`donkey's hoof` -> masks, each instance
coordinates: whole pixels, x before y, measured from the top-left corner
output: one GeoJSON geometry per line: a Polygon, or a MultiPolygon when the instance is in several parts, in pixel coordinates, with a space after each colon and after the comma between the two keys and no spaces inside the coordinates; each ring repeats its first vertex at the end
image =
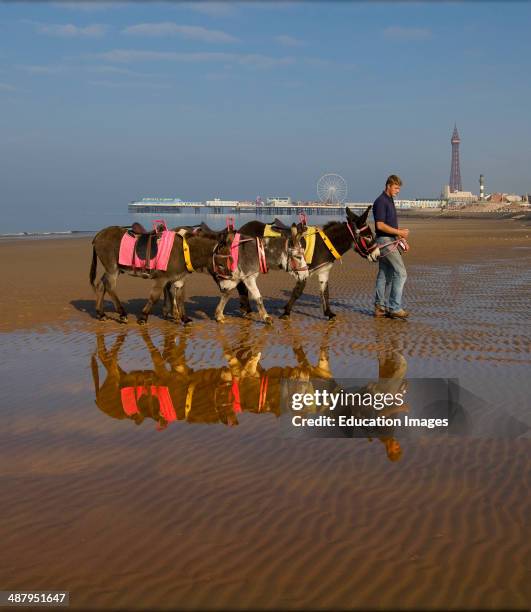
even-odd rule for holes
{"type": "Polygon", "coordinates": [[[280,319],[285,320],[289,320],[290,318],[290,313],[287,313],[285,312],[280,315],[279,316],[280,319]]]}
{"type": "Polygon", "coordinates": [[[99,321],[106,321],[110,319],[104,314],[98,314],[97,317],[99,321]]]}
{"type": "Polygon", "coordinates": [[[128,319],[127,315],[123,315],[119,317],[119,323],[123,324],[127,324],[128,323],[128,319]]]}
{"type": "Polygon", "coordinates": [[[218,316],[215,318],[216,322],[220,323],[224,323],[225,321],[225,317],[223,316],[218,316]]]}
{"type": "Polygon", "coordinates": [[[325,313],[329,320],[332,320],[336,318],[336,313],[330,311],[326,313],[325,313]]]}
{"type": "Polygon", "coordinates": [[[272,317],[268,315],[264,319],[264,323],[267,325],[273,325],[273,321],[272,317]]]}
{"type": "Polygon", "coordinates": [[[145,325],[147,323],[147,319],[143,318],[138,318],[137,321],[138,325],[145,325]]]}
{"type": "Polygon", "coordinates": [[[193,321],[190,317],[186,316],[185,316],[181,318],[181,320],[184,325],[188,325],[192,323],[193,321]]]}

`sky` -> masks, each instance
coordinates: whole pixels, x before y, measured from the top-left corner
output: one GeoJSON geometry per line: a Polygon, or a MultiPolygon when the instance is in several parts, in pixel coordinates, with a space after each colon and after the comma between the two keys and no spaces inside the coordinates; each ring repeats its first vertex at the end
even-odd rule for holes
{"type": "Polygon", "coordinates": [[[126,209],[129,201],[147,196],[178,197],[185,200],[246,199],[276,195],[315,200],[317,178],[330,171],[347,179],[349,201],[373,201],[390,173],[400,174],[404,182],[401,198],[437,197],[449,179],[452,130],[456,122],[461,136],[461,171],[464,189],[477,192],[479,173],[485,174],[486,191],[531,192],[531,122],[530,118],[531,74],[531,3],[523,2],[216,2],[46,2],[0,4],[0,204],[4,229],[33,219],[66,220],[77,227],[90,215],[126,209]]]}

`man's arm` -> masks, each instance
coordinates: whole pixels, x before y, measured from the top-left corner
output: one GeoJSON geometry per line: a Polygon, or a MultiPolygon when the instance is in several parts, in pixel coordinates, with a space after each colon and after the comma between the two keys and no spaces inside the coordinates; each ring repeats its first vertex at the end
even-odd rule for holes
{"type": "Polygon", "coordinates": [[[409,236],[409,229],[403,228],[400,229],[394,228],[382,221],[375,221],[376,229],[385,233],[399,237],[406,238],[409,236]]]}

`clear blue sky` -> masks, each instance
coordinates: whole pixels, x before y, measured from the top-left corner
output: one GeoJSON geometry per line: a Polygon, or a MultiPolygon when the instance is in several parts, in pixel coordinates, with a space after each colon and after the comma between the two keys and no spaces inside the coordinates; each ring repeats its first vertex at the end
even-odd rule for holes
{"type": "Polygon", "coordinates": [[[438,196],[450,170],[450,137],[455,120],[461,133],[461,168],[464,188],[476,191],[480,172],[486,175],[487,191],[531,192],[531,83],[531,4],[523,2],[391,3],[370,2],[242,3],[50,3],[5,3],[0,5],[1,204],[3,218],[51,215],[80,221],[87,211],[123,210],[129,200],[146,195],[175,196],[185,199],[248,198],[278,194],[309,200],[315,196],[315,182],[325,172],[339,172],[349,183],[349,200],[374,200],[389,172],[399,173],[405,181],[403,197],[438,196]]]}

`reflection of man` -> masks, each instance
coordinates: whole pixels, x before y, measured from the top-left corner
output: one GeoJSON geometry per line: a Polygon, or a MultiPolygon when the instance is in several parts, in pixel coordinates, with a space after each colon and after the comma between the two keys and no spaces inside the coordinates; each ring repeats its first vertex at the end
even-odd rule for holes
{"type": "Polygon", "coordinates": [[[399,441],[392,437],[383,436],[378,438],[385,446],[387,456],[389,460],[395,462],[400,460],[402,456],[402,449],[400,445],[399,441]]]}
{"type": "Polygon", "coordinates": [[[380,248],[379,269],[376,282],[374,317],[381,317],[387,316],[391,318],[405,320],[409,313],[401,307],[402,294],[407,275],[401,254],[396,244],[397,239],[409,237],[409,229],[399,229],[394,198],[400,191],[402,182],[399,176],[392,175],[387,178],[385,189],[373,204],[373,214],[375,222],[377,242],[380,248]]]}

